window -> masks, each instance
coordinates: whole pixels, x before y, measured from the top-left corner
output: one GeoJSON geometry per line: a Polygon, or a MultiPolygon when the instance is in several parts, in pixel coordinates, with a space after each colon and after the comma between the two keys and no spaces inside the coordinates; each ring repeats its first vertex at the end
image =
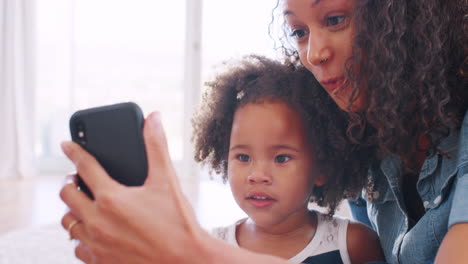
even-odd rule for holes
{"type": "Polygon", "coordinates": [[[278,0],[264,0],[260,1],[242,0],[233,1],[205,0],[203,4],[203,39],[202,60],[203,68],[202,79],[206,80],[210,78],[214,67],[224,61],[231,58],[236,58],[253,53],[270,57],[274,57],[276,54],[274,48],[274,42],[268,33],[270,23],[272,19],[272,12],[278,0]]]}
{"type": "MultiPolygon", "coordinates": [[[[264,0],[260,1],[242,0],[232,1],[222,0],[204,0],[203,4],[202,21],[203,28],[202,39],[202,69],[201,78],[203,82],[211,79],[216,72],[216,68],[224,61],[253,53],[270,57],[275,57],[274,42],[268,33],[270,23],[272,19],[272,12],[278,0],[264,0]]],[[[203,179],[208,179],[208,173],[205,169],[201,175],[203,179]]]]}
{"type": "Polygon", "coordinates": [[[184,67],[185,31],[185,0],[166,1],[140,0],[95,1],[91,0],[37,0],[37,55],[36,132],[35,150],[42,170],[60,170],[67,162],[60,151],[59,142],[70,139],[68,128],[68,118],[76,110],[90,107],[127,101],[134,101],[141,106],[145,115],[156,109],[163,113],[163,120],[168,138],[171,157],[175,160],[183,160],[184,67]]]}

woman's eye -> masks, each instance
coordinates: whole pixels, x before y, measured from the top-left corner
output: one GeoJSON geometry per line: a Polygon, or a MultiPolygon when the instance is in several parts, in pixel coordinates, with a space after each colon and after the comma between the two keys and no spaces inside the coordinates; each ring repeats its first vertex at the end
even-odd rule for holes
{"type": "Polygon", "coordinates": [[[326,24],[329,26],[336,26],[342,23],[346,18],[346,16],[342,15],[338,16],[332,16],[326,17],[326,24]]]}
{"type": "Polygon", "coordinates": [[[294,38],[295,39],[300,39],[306,35],[306,31],[301,29],[296,29],[298,30],[291,30],[290,37],[294,38]]]}
{"type": "Polygon", "coordinates": [[[280,163],[284,163],[290,160],[291,158],[290,156],[286,155],[279,155],[275,157],[275,162],[280,163]]]}
{"type": "Polygon", "coordinates": [[[248,155],[242,154],[238,154],[237,157],[238,160],[242,162],[248,162],[250,161],[250,157],[248,155]]]}

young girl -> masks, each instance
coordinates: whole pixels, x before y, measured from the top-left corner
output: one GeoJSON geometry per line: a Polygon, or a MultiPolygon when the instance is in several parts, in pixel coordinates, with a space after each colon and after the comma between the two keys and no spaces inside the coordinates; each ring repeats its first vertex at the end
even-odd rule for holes
{"type": "Polygon", "coordinates": [[[235,200],[248,217],[230,226],[215,229],[213,235],[237,246],[257,252],[278,256],[296,263],[361,263],[383,259],[377,235],[369,228],[332,215],[340,200],[358,192],[361,183],[344,182],[348,173],[365,173],[367,168],[361,165],[358,156],[364,158],[370,151],[366,149],[357,150],[344,139],[346,123],[343,115],[307,71],[259,56],[249,56],[209,83],[202,104],[202,108],[194,120],[195,159],[210,166],[212,170],[222,174],[224,180],[229,182],[235,200]],[[327,215],[308,209],[309,201],[315,201],[329,210],[327,215]]]}

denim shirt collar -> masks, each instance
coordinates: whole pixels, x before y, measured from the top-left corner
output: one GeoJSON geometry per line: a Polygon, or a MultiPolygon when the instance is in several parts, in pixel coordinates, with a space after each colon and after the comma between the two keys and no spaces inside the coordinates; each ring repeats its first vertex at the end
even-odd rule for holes
{"type": "MultiPolygon", "coordinates": [[[[401,166],[402,166],[400,157],[396,155],[390,155],[381,161],[380,165],[382,171],[386,177],[391,187],[394,188],[398,186],[398,180],[401,174],[401,166]]],[[[450,153],[457,149],[460,130],[452,130],[448,137],[442,140],[438,147],[439,150],[444,153],[450,153]]],[[[437,154],[426,159],[421,168],[420,175],[420,180],[424,178],[428,175],[432,174],[437,167],[438,163],[438,156],[437,154]]]]}
{"type": "Polygon", "coordinates": [[[449,136],[443,140],[442,141],[439,145],[438,150],[439,148],[442,152],[447,153],[451,152],[457,148],[458,144],[459,137],[460,131],[458,130],[452,130],[449,136]]]}
{"type": "Polygon", "coordinates": [[[396,155],[390,155],[381,162],[380,166],[381,170],[387,179],[387,180],[389,184],[392,189],[397,187],[400,185],[399,184],[398,180],[401,173],[401,162],[400,158],[396,155]]]}

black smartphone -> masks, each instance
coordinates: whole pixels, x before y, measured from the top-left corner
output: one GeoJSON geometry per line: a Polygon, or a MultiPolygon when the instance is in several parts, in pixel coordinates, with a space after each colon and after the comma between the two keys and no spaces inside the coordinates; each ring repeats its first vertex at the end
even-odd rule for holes
{"type": "MultiPolygon", "coordinates": [[[[143,137],[143,129],[144,117],[139,105],[129,102],[87,109],[78,111],[73,114],[70,119],[70,128],[72,140],[80,145],[87,151],[96,158],[96,159],[110,176],[117,181],[128,186],[138,186],[143,184],[147,176],[147,161],[145,147],[143,137]]],[[[94,199],[93,195],[82,179],[78,175],[78,187],[92,199],[94,199]]]]}

